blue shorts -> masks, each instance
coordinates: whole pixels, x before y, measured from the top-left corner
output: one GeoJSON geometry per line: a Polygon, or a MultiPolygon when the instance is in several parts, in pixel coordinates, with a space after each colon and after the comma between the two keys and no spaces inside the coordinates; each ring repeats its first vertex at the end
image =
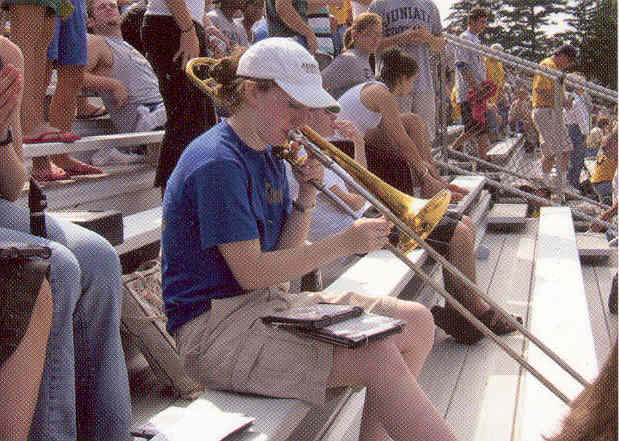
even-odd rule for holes
{"type": "Polygon", "coordinates": [[[61,66],[74,65],[83,66],[87,65],[86,15],[85,0],[71,0],[76,11],[70,17],[65,20],[56,17],[56,27],[54,36],[48,48],[47,55],[48,59],[54,61],[57,66],[61,66]]]}

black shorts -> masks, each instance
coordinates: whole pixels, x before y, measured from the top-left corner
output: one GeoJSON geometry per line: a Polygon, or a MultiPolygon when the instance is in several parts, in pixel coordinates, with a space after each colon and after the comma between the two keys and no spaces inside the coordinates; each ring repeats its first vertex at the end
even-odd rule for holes
{"type": "MultiPolygon", "coordinates": [[[[470,102],[466,101],[461,103],[460,104],[462,120],[464,125],[465,132],[468,132],[469,130],[473,130],[478,126],[478,122],[474,119],[470,102]]],[[[488,127],[486,122],[483,127],[479,134],[488,134],[488,127]]]]}
{"type": "Polygon", "coordinates": [[[456,212],[451,211],[447,211],[441,220],[428,237],[426,238],[426,242],[441,255],[446,258],[448,257],[449,243],[452,240],[457,224],[461,221],[462,215],[456,212]]]}

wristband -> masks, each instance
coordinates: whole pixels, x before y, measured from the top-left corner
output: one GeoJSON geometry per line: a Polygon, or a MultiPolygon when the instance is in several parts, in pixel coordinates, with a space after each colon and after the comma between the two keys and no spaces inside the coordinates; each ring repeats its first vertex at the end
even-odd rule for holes
{"type": "Polygon", "coordinates": [[[427,174],[428,176],[429,172],[429,167],[426,167],[424,172],[421,176],[421,179],[425,178],[427,174]]]}
{"type": "Polygon", "coordinates": [[[305,206],[301,204],[295,200],[296,201],[292,201],[292,208],[302,213],[313,210],[314,209],[316,205],[314,204],[309,206],[305,206]]]}
{"type": "Polygon", "coordinates": [[[4,147],[7,146],[13,142],[13,139],[11,130],[9,129],[7,132],[6,138],[4,140],[0,141],[0,147],[4,147]]]}

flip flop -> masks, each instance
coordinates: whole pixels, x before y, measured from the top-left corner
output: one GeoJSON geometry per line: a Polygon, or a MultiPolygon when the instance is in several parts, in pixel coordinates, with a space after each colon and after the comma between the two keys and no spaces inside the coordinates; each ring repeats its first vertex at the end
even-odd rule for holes
{"type": "Polygon", "coordinates": [[[57,142],[68,143],[76,141],[82,138],[80,136],[71,131],[64,132],[58,131],[46,131],[35,137],[29,138],[24,138],[23,141],[25,144],[46,143],[52,143],[57,142]]]}
{"type": "Polygon", "coordinates": [[[81,176],[92,175],[103,174],[103,170],[101,168],[97,167],[84,163],[80,162],[79,164],[73,167],[63,170],[70,176],[81,176]]]}
{"type": "Polygon", "coordinates": [[[31,174],[33,178],[37,181],[42,182],[50,182],[67,180],[71,179],[70,175],[63,170],[58,168],[50,169],[46,168],[41,170],[33,170],[31,174]]]}
{"type": "Polygon", "coordinates": [[[97,106],[93,108],[92,109],[92,110],[86,113],[76,115],[76,119],[83,120],[93,119],[96,118],[101,117],[107,114],[109,114],[108,113],[107,109],[103,106],[97,106]]]}
{"type": "Polygon", "coordinates": [[[451,191],[454,192],[466,195],[467,194],[471,192],[467,189],[459,186],[455,184],[448,184],[447,188],[451,191]]]}

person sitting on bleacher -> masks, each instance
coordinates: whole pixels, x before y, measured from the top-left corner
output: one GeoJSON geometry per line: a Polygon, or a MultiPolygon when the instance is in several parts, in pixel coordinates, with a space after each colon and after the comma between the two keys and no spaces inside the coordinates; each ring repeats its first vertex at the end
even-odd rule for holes
{"type": "Polygon", "coordinates": [[[431,156],[431,148],[425,124],[418,115],[411,113],[401,113],[395,96],[407,96],[413,86],[417,71],[417,64],[411,56],[404,54],[398,48],[383,53],[383,66],[378,80],[365,82],[353,87],[343,94],[338,101],[341,107],[340,118],[354,122],[364,137],[366,144],[378,148],[393,150],[400,154],[414,173],[423,179],[422,185],[422,197],[432,196],[447,185],[440,176],[431,156]]]}
{"type": "Polygon", "coordinates": [[[281,285],[342,256],[372,251],[386,245],[392,224],[383,219],[361,219],[344,231],[312,244],[305,244],[317,190],[309,181],[322,181],[323,168],[315,158],[308,159],[297,173],[300,188],[296,201],[289,200],[288,185],[282,161],[274,156],[272,147],[287,143],[289,131],[305,124],[312,112],[324,108],[338,109],[337,103],[323,88],[317,61],[299,44],[289,38],[269,38],[254,44],[242,53],[223,59],[210,67],[212,94],[230,109],[231,116],[193,141],[184,151],[167,184],[163,202],[162,233],[162,280],[168,331],[174,336],[187,373],[207,388],[297,399],[324,406],[327,388],[356,384],[368,387],[359,439],[437,440],[450,441],[456,438],[415,380],[433,343],[432,316],[423,305],[394,298],[373,298],[357,294],[289,293],[281,285]],[[296,335],[265,324],[258,318],[289,307],[311,304],[321,301],[359,304],[371,311],[400,318],[408,323],[401,335],[377,340],[355,350],[296,335]]]}
{"type": "MultiPolygon", "coordinates": [[[[123,39],[121,29],[121,17],[115,0],[89,0],[87,9],[89,26],[93,34],[88,34],[88,63],[84,78],[84,90],[100,94],[118,132],[127,133],[148,131],[162,129],[166,121],[166,110],[159,89],[157,77],[147,59],[123,39]]],[[[143,159],[141,155],[122,153],[113,148],[105,148],[94,154],[91,160],[94,164],[100,166],[111,163],[127,163],[137,162],[143,159]]]]}
{"type": "MultiPolygon", "coordinates": [[[[234,48],[238,46],[246,47],[249,46],[249,40],[246,31],[240,23],[234,21],[235,14],[240,10],[245,8],[246,0],[222,0],[216,8],[206,13],[206,16],[210,21],[228,40],[222,55],[229,55],[234,48]]],[[[216,37],[209,37],[214,39],[216,37]]]]}
{"type": "MultiPolygon", "coordinates": [[[[9,130],[0,130],[0,190],[0,241],[24,243],[51,248],[49,277],[53,299],[52,325],[48,343],[38,401],[30,431],[30,440],[128,440],[131,412],[127,372],[120,336],[121,294],[121,272],[119,258],[113,247],[99,235],[76,225],[56,219],[52,216],[45,216],[46,239],[30,233],[30,213],[14,201],[22,194],[27,175],[24,165],[19,123],[16,118],[11,125],[16,141],[11,138],[9,130]]],[[[0,73],[0,90],[10,90],[9,82],[15,76],[7,71],[8,67],[0,73]]],[[[3,40],[0,47],[5,48],[11,43],[3,40]]],[[[19,64],[1,57],[8,64],[19,64]]]]}
{"type": "MultiPolygon", "coordinates": [[[[337,148],[341,143],[350,142],[353,146],[353,159],[363,167],[367,169],[367,162],[363,138],[353,122],[337,119],[337,114],[320,108],[312,114],[308,125],[322,136],[330,140],[337,148]]],[[[349,227],[356,219],[343,207],[338,205],[322,191],[316,195],[316,207],[312,217],[308,234],[308,240],[315,243],[349,227]]],[[[324,187],[333,194],[359,218],[367,208],[365,199],[360,195],[352,191],[341,177],[331,169],[325,168],[323,180],[324,187]]],[[[326,287],[340,275],[341,269],[351,264],[360,257],[352,255],[338,260],[320,268],[321,286],[326,287]]],[[[289,183],[290,193],[290,198],[295,200],[298,193],[299,185],[295,177],[290,163],[285,162],[286,172],[289,183]]]]}
{"type": "MultiPolygon", "coordinates": [[[[0,346],[0,436],[1,440],[25,441],[28,436],[38,396],[52,316],[52,297],[44,265],[39,271],[35,264],[21,262],[14,265],[0,258],[0,346]]],[[[20,159],[22,152],[20,116],[19,108],[23,91],[23,57],[16,45],[4,37],[0,37],[0,63],[5,67],[0,70],[0,139],[4,140],[0,149],[0,198],[13,200],[21,194],[28,173],[20,159]]],[[[6,240],[0,227],[0,249],[6,240]]]]}
{"type": "MultiPolygon", "coordinates": [[[[354,87],[344,94],[339,101],[341,108],[339,118],[352,121],[359,127],[369,149],[398,151],[411,170],[424,198],[430,198],[442,189],[447,187],[454,192],[452,198],[457,202],[467,191],[455,185],[448,185],[438,173],[428,141],[429,137],[422,121],[414,114],[400,114],[394,95],[407,96],[414,83],[416,71],[416,64],[413,58],[396,49],[383,54],[383,67],[378,81],[367,82],[354,87]]],[[[474,255],[475,227],[468,217],[450,213],[428,238],[428,242],[436,248],[474,283],[476,275],[474,255]]],[[[502,335],[515,330],[493,310],[463,286],[449,272],[444,272],[446,289],[458,300],[497,334],[502,335]]],[[[448,304],[444,309],[438,306],[432,309],[436,324],[460,343],[475,344],[484,336],[448,304]]],[[[411,193],[412,189],[402,187],[401,182],[390,182],[385,175],[387,182],[402,191],[411,193]]],[[[381,176],[380,168],[370,162],[370,170],[381,176]]],[[[385,166],[393,169],[393,163],[385,166]]]]}

